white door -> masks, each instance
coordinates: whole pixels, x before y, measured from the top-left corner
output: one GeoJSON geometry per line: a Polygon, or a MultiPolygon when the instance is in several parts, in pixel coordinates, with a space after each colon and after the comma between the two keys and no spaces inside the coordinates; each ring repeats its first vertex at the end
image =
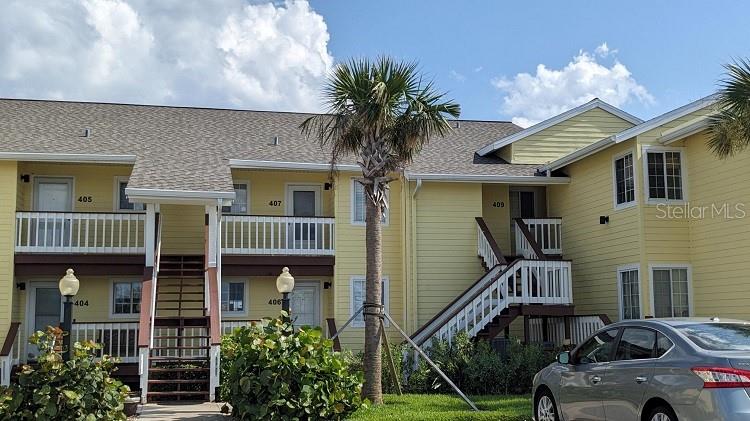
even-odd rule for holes
{"type": "MultiPolygon", "coordinates": [[[[59,326],[62,319],[62,297],[59,290],[58,285],[52,282],[30,282],[27,306],[27,319],[26,323],[27,329],[27,338],[37,331],[45,331],[48,326],[54,327],[59,326]]],[[[33,344],[27,344],[27,360],[35,360],[39,350],[33,344]]]]}
{"type": "Polygon", "coordinates": [[[320,326],[320,309],[321,305],[320,296],[320,286],[319,282],[301,282],[296,284],[294,289],[290,296],[290,304],[291,314],[293,322],[296,327],[305,326],[320,326]]]}
{"type": "MultiPolygon", "coordinates": [[[[320,215],[321,209],[320,199],[321,191],[320,185],[289,185],[287,189],[287,215],[302,218],[312,218],[320,215]]],[[[318,235],[317,232],[320,228],[316,223],[300,219],[300,222],[295,222],[289,225],[289,234],[292,240],[287,247],[298,249],[305,249],[316,248],[318,235]]]]}
{"type": "MultiPolygon", "coordinates": [[[[72,212],[73,183],[71,178],[57,177],[40,177],[35,179],[34,188],[34,210],[40,212],[72,212]]],[[[40,218],[37,232],[32,232],[32,241],[35,246],[53,247],[70,246],[71,221],[69,217],[51,216],[40,218]]],[[[31,229],[36,230],[36,224],[31,229]]]]}

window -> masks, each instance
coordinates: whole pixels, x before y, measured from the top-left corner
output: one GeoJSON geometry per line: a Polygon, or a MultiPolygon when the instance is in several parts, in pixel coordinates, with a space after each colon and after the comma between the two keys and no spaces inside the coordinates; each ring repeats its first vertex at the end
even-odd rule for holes
{"type": "Polygon", "coordinates": [[[647,157],[646,166],[647,164],[648,199],[683,200],[682,179],[682,169],[681,152],[677,151],[662,151],[656,152],[650,151],[646,153],[647,157]]]}
{"type": "Polygon", "coordinates": [[[690,317],[688,268],[654,268],[652,272],[654,312],[656,317],[690,317]]]}
{"type": "Polygon", "coordinates": [[[244,304],[245,294],[245,282],[222,282],[221,289],[221,308],[222,312],[244,312],[245,310],[244,304]]]}
{"type": "Polygon", "coordinates": [[[235,194],[235,198],[231,206],[222,206],[222,213],[231,214],[248,214],[248,201],[249,197],[248,192],[248,183],[234,183],[233,186],[235,194]]]}
{"type": "Polygon", "coordinates": [[[640,306],[639,279],[639,270],[636,268],[625,268],[618,270],[618,276],[620,299],[620,315],[621,319],[637,319],[641,317],[640,306]]]}
{"type": "Polygon", "coordinates": [[[597,334],[579,347],[576,351],[573,360],[574,364],[585,364],[606,362],[610,361],[615,339],[619,330],[615,328],[604,331],[597,334]]]}
{"type": "MultiPolygon", "coordinates": [[[[366,214],[366,200],[364,186],[355,180],[352,180],[352,224],[365,224],[366,214]]],[[[388,223],[388,209],[386,209],[383,214],[382,221],[385,225],[388,223]]],[[[388,198],[387,192],[385,197],[388,198]]]]}
{"type": "Polygon", "coordinates": [[[141,294],[141,281],[133,281],[129,282],[113,282],[113,314],[126,315],[139,314],[140,310],[141,294]]]}
{"type": "Polygon", "coordinates": [[[634,328],[630,328],[626,327],[623,331],[617,347],[616,360],[634,360],[654,358],[655,354],[656,340],[656,332],[650,329],[634,328]]]}
{"type": "Polygon", "coordinates": [[[715,351],[750,351],[750,324],[744,323],[725,323],[701,323],[678,325],[674,327],[698,346],[706,350],[715,351]]]}
{"type": "Polygon", "coordinates": [[[127,186],[128,181],[127,178],[117,178],[117,188],[118,192],[117,201],[117,210],[120,211],[126,210],[135,211],[142,211],[145,209],[145,205],[142,203],[134,203],[129,201],[125,193],[125,189],[127,186]]]}
{"type": "Polygon", "coordinates": [[[617,208],[624,205],[630,204],[635,202],[635,189],[633,163],[633,153],[627,153],[626,155],[616,158],[614,162],[615,182],[615,204],[617,208]]]}
{"type": "Polygon", "coordinates": [[[671,340],[661,333],[657,333],[657,341],[656,348],[657,358],[662,356],[668,352],[672,348],[673,344],[671,340]]]}
{"type": "MultiPolygon", "coordinates": [[[[351,278],[350,316],[354,314],[363,304],[365,300],[365,290],[366,278],[363,276],[357,276],[351,278]]],[[[389,279],[386,277],[382,277],[382,303],[385,307],[385,311],[389,311],[389,279]]],[[[353,327],[364,327],[364,315],[360,312],[350,325],[353,327]]],[[[388,324],[387,319],[384,323],[388,324]]]]}

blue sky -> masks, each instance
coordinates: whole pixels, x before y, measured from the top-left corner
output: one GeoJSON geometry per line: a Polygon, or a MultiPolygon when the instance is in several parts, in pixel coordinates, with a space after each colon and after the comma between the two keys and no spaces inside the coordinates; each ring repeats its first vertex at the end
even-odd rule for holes
{"type": "MultiPolygon", "coordinates": [[[[734,57],[750,57],[750,2],[734,1],[515,1],[511,2],[491,1],[458,2],[441,0],[427,1],[356,1],[343,3],[323,0],[312,0],[313,8],[323,15],[331,33],[330,49],[337,59],[349,56],[387,54],[419,61],[426,72],[434,76],[440,87],[449,91],[463,107],[463,118],[484,119],[511,118],[500,111],[503,95],[489,83],[492,78],[532,72],[540,62],[553,69],[561,69],[582,49],[592,52],[602,42],[617,50],[615,58],[627,67],[636,81],[647,89],[654,99],[651,105],[632,100],[620,106],[641,118],[653,116],[710,93],[723,72],[721,65],[734,57]],[[450,77],[452,69],[464,76],[463,82],[450,77]]],[[[614,58],[609,57],[598,61],[610,67],[614,58]]]]}
{"type": "Polygon", "coordinates": [[[349,58],[385,54],[406,60],[418,60],[424,73],[463,106],[463,119],[507,119],[526,126],[580,104],[596,96],[646,119],[711,93],[723,71],[721,65],[735,57],[750,57],[750,1],[516,1],[274,0],[71,0],[64,2],[52,0],[2,0],[0,6],[0,97],[100,101],[292,111],[322,111],[319,93],[326,76],[337,62],[349,58]]]}

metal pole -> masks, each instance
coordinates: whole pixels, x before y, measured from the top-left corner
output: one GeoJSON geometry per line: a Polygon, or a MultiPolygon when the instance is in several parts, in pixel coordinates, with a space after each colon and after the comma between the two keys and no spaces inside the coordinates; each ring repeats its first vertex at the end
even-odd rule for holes
{"type": "Polygon", "coordinates": [[[407,341],[427,362],[449,385],[457,392],[474,411],[479,411],[475,404],[453,383],[448,377],[422,350],[394,321],[387,312],[383,312],[385,316],[389,321],[407,341]]]}
{"type": "Polygon", "coordinates": [[[63,340],[63,361],[69,361],[71,357],[71,346],[72,324],[72,310],[73,302],[71,296],[66,296],[64,303],[64,309],[62,330],[64,331],[63,340]]]}

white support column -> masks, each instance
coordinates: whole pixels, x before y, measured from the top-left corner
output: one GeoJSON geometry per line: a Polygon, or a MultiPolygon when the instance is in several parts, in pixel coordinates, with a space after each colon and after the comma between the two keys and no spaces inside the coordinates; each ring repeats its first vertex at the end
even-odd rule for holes
{"type": "Polygon", "coordinates": [[[146,218],[144,230],[145,262],[145,266],[150,267],[154,267],[155,263],[155,252],[156,230],[156,220],[155,216],[156,210],[156,205],[152,203],[148,203],[146,206],[146,218]]]}
{"type": "Polygon", "coordinates": [[[218,229],[218,206],[206,206],[206,212],[208,215],[208,224],[209,222],[208,231],[208,255],[207,257],[208,267],[217,267],[217,259],[218,229]]]}
{"type": "Polygon", "coordinates": [[[140,380],[141,398],[141,403],[147,403],[148,384],[149,348],[143,347],[144,348],[139,348],[138,363],[140,380]]]}
{"type": "Polygon", "coordinates": [[[210,348],[210,374],[209,385],[210,401],[215,403],[216,399],[215,392],[217,387],[219,386],[220,376],[220,345],[212,345],[210,348]]]}

